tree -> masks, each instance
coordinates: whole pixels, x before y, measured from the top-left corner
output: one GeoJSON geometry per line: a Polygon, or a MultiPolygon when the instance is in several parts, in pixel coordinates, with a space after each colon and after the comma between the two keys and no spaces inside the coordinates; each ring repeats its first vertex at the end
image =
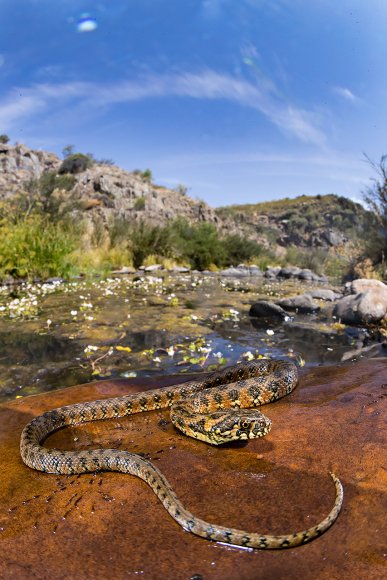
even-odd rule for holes
{"type": "Polygon", "coordinates": [[[8,135],[4,134],[1,134],[0,137],[0,143],[2,144],[6,144],[8,143],[10,139],[8,135]]]}
{"type": "Polygon", "coordinates": [[[65,159],[70,156],[74,154],[74,145],[70,144],[68,145],[67,145],[63,148],[62,153],[63,158],[65,159]]]}
{"type": "Polygon", "coordinates": [[[369,249],[371,256],[376,263],[384,264],[387,253],[387,154],[382,155],[379,162],[373,162],[366,154],[365,156],[368,162],[375,172],[377,176],[372,178],[373,184],[367,188],[363,195],[364,200],[367,204],[375,216],[377,227],[377,231],[375,236],[369,236],[372,241],[369,249]]]}
{"type": "Polygon", "coordinates": [[[80,153],[75,153],[65,158],[60,167],[58,171],[59,174],[63,174],[67,173],[74,174],[80,173],[84,171],[93,165],[93,160],[87,155],[80,153]]]}

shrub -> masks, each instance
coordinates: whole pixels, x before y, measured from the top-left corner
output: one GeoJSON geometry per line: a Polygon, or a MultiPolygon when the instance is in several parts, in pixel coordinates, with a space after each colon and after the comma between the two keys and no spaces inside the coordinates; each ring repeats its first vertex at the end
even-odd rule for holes
{"type": "Polygon", "coordinates": [[[145,209],[145,197],[143,196],[139,196],[141,197],[136,198],[135,203],[134,201],[133,209],[137,211],[141,211],[145,209]]]}
{"type": "Polygon", "coordinates": [[[140,176],[143,179],[150,183],[150,181],[151,183],[153,178],[152,171],[149,169],[142,170],[138,169],[135,169],[134,171],[133,169],[133,174],[140,176]]]}
{"type": "Polygon", "coordinates": [[[264,253],[264,248],[255,241],[243,238],[236,234],[227,236],[223,239],[225,254],[225,260],[226,264],[231,264],[236,265],[242,262],[248,262],[253,258],[257,258],[264,253]]]}
{"type": "Polygon", "coordinates": [[[175,189],[176,192],[182,195],[187,195],[188,191],[188,187],[182,184],[178,184],[175,189]]]}
{"type": "Polygon", "coordinates": [[[0,277],[11,275],[16,278],[28,277],[30,279],[37,277],[44,278],[55,276],[67,277],[72,269],[70,255],[76,244],[76,238],[73,232],[64,230],[60,225],[55,224],[41,216],[32,215],[15,223],[7,223],[0,228],[0,277]]]}
{"type": "Polygon", "coordinates": [[[2,144],[6,144],[8,143],[10,139],[8,135],[4,134],[1,134],[0,137],[0,143],[2,144]]]}
{"type": "Polygon", "coordinates": [[[54,172],[47,172],[42,175],[39,180],[37,184],[41,194],[46,197],[52,194],[55,189],[61,189],[66,191],[70,191],[73,188],[77,181],[73,175],[63,174],[65,175],[58,175],[54,172]]]}
{"type": "Polygon", "coordinates": [[[87,155],[80,153],[76,153],[70,155],[65,158],[60,167],[58,173],[61,174],[69,173],[72,174],[76,174],[84,171],[93,165],[93,161],[91,157],[87,155]]]}
{"type": "Polygon", "coordinates": [[[178,220],[172,225],[172,230],[174,234],[175,242],[179,255],[183,256],[189,260],[192,267],[199,270],[207,269],[212,264],[218,266],[223,264],[225,259],[225,250],[218,233],[216,229],[212,224],[206,223],[201,223],[195,226],[191,226],[183,220],[178,220]]]}
{"type": "Polygon", "coordinates": [[[299,216],[292,216],[289,220],[287,224],[287,230],[289,233],[296,232],[296,233],[300,231],[304,233],[310,223],[307,218],[301,215],[297,215],[299,216]]]}
{"type": "Polygon", "coordinates": [[[153,226],[141,222],[139,223],[132,223],[128,229],[129,245],[133,261],[133,265],[137,268],[142,265],[146,257],[152,254],[167,257],[173,257],[173,244],[171,240],[171,232],[169,228],[165,227],[153,226]]]}

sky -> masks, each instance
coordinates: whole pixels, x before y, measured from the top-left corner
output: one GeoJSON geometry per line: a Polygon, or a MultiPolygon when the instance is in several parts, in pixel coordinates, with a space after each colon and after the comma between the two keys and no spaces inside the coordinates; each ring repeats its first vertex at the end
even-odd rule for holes
{"type": "Polygon", "coordinates": [[[387,0],[61,0],[0,0],[0,132],[33,148],[48,150],[61,156],[63,148],[72,143],[76,151],[93,153],[96,158],[108,158],[127,170],[151,168],[155,182],[174,188],[183,183],[192,197],[202,199],[213,206],[257,202],[288,197],[333,193],[360,200],[374,173],[363,154],[376,161],[387,152],[387,0]]]}

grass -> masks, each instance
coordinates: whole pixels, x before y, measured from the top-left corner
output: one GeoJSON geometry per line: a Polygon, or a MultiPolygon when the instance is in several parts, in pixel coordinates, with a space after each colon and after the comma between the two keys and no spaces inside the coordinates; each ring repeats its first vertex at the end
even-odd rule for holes
{"type": "Polygon", "coordinates": [[[74,267],[70,255],[77,243],[76,234],[70,230],[65,230],[61,225],[53,223],[41,216],[34,215],[14,223],[9,223],[0,227],[0,278],[11,276],[15,278],[27,278],[32,279],[36,277],[45,278],[58,276],[63,277],[69,276],[74,267]]]}

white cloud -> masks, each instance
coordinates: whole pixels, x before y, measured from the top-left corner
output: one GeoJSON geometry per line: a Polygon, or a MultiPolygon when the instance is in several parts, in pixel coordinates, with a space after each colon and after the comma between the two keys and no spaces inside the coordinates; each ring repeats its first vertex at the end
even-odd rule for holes
{"type": "Polygon", "coordinates": [[[176,97],[210,100],[227,100],[256,110],[282,130],[302,141],[321,146],[325,145],[325,136],[319,127],[319,119],[315,113],[294,106],[282,98],[272,94],[267,88],[266,84],[257,82],[253,83],[243,79],[211,70],[205,70],[198,73],[183,73],[172,75],[150,75],[138,80],[105,85],[78,82],[61,84],[38,84],[26,89],[20,89],[0,102],[0,124],[6,130],[21,118],[32,117],[44,108],[49,112],[60,107],[70,107],[86,105],[89,110],[96,109],[102,105],[107,106],[149,98],[176,97]]]}
{"type": "MultiPolygon", "coordinates": [[[[270,176],[276,179],[285,176],[332,180],[344,184],[353,184],[360,187],[364,185],[368,178],[367,168],[356,155],[347,155],[333,150],[329,151],[325,150],[322,154],[308,155],[302,152],[297,154],[281,153],[267,153],[247,151],[229,152],[211,152],[183,154],[176,154],[159,158],[153,164],[158,171],[166,173],[178,167],[182,171],[187,171],[194,176],[197,170],[200,175],[205,168],[222,167],[221,171],[236,167],[240,171],[242,166],[244,172],[248,171],[257,177],[270,176]]],[[[214,171],[219,172],[219,168],[214,171]]]]}
{"type": "Polygon", "coordinates": [[[354,102],[358,100],[358,99],[351,90],[345,87],[334,87],[334,92],[343,98],[348,101],[354,102]]]}

